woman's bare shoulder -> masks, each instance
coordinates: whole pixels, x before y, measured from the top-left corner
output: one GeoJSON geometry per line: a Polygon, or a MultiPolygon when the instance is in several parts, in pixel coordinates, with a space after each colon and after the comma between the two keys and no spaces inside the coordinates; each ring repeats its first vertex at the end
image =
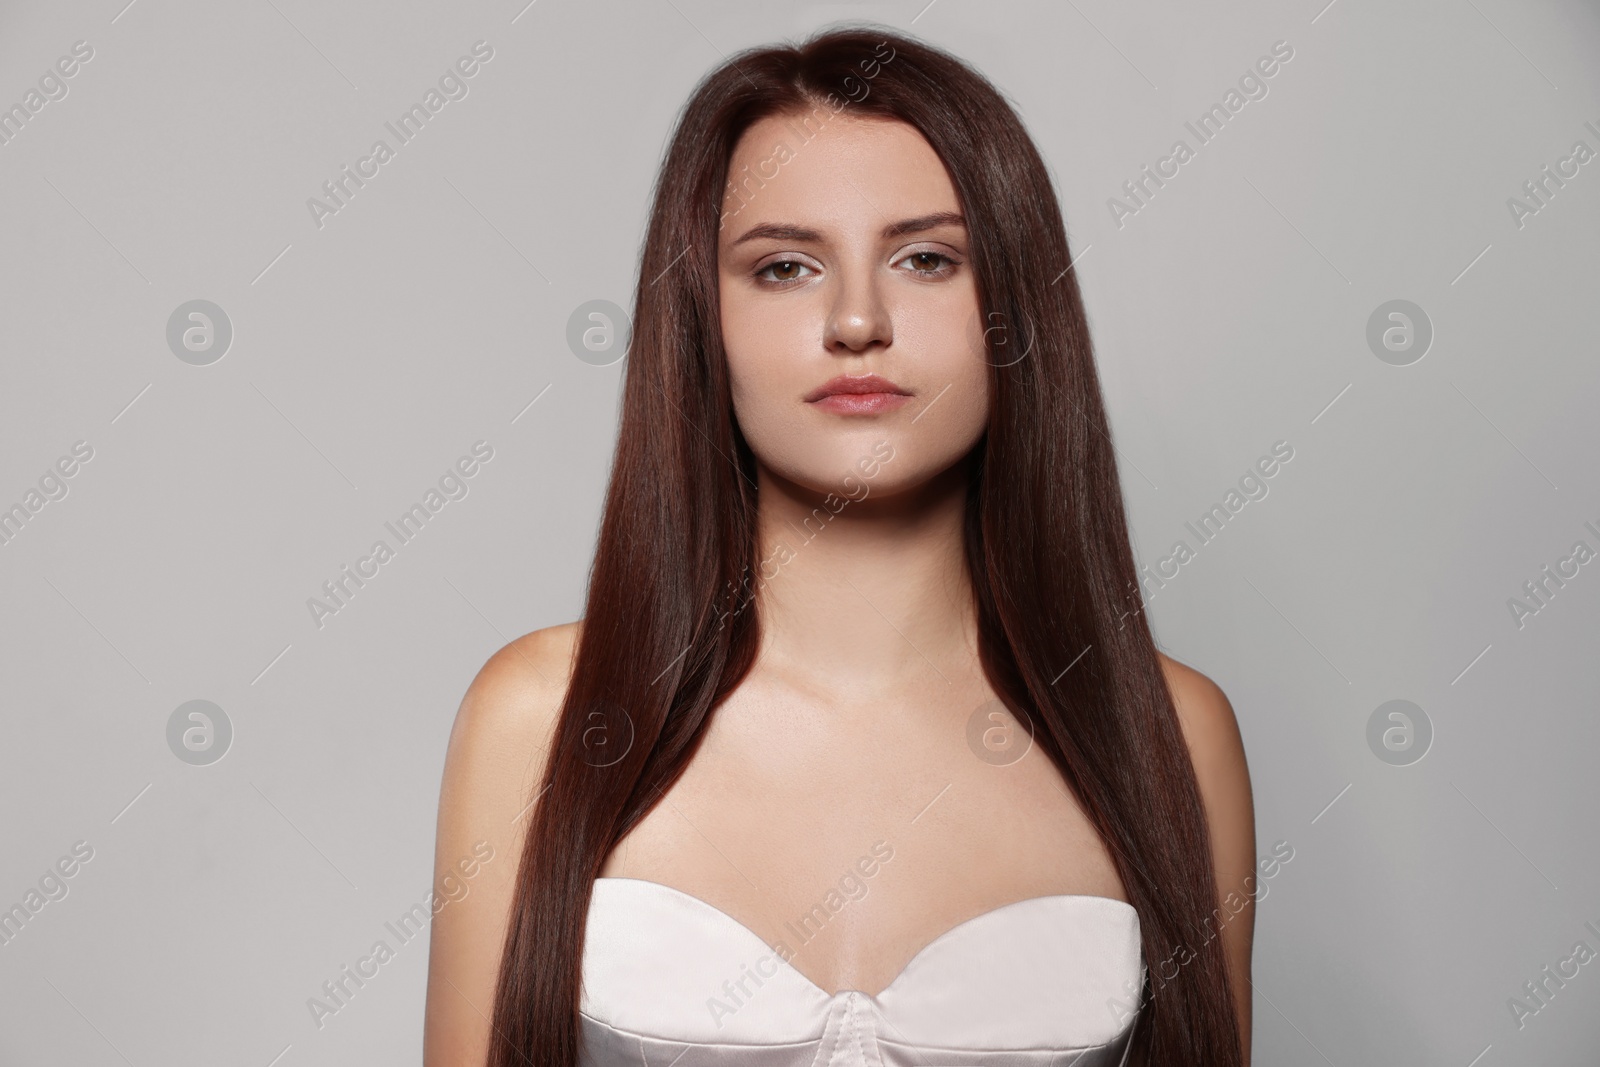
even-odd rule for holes
{"type": "Polygon", "coordinates": [[[525,808],[532,798],[529,792],[541,778],[570,677],[580,621],[537,630],[511,641],[488,658],[469,685],[455,715],[444,763],[439,810],[439,848],[445,850],[477,832],[493,829],[504,838],[513,818],[525,830],[525,808]]]}
{"type": "Polygon", "coordinates": [[[1211,678],[1194,668],[1158,651],[1157,655],[1183,729],[1192,747],[1198,746],[1213,751],[1232,747],[1240,741],[1235,713],[1225,693],[1211,678]]]}
{"type": "MultiPolygon", "coordinates": [[[[1201,672],[1158,651],[1159,658],[1202,793],[1215,830],[1219,822],[1235,835],[1253,830],[1253,811],[1247,762],[1237,718],[1228,697],[1214,681],[1201,672]]],[[[1253,857],[1245,866],[1253,866],[1253,857]]]]}
{"type": "Polygon", "coordinates": [[[440,790],[434,862],[434,904],[424,1029],[424,1064],[484,1063],[500,962],[528,823],[570,676],[582,621],[536,630],[505,645],[488,658],[470,684],[457,710],[446,754],[440,790]]]}
{"type": "Polygon", "coordinates": [[[1250,979],[1256,885],[1255,826],[1252,789],[1244,747],[1235,712],[1223,690],[1209,677],[1189,666],[1158,652],[1193,764],[1210,835],[1219,901],[1229,919],[1222,929],[1222,942],[1232,979],[1246,1063],[1250,1052],[1251,1005],[1250,979]]]}
{"type": "Polygon", "coordinates": [[[459,746],[471,747],[487,733],[501,743],[519,738],[534,740],[554,726],[554,716],[567,690],[582,620],[535,630],[506,644],[487,659],[470,684],[459,707],[450,740],[452,750],[459,746]]]}

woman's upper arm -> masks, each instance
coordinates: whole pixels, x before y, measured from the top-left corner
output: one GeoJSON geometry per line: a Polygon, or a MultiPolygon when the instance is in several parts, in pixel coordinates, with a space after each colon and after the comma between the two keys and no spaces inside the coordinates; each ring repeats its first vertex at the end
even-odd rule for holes
{"type": "Polygon", "coordinates": [[[1234,712],[1225,694],[1210,678],[1162,654],[1161,660],[1191,756],[1211,837],[1217,887],[1219,933],[1234,989],[1245,1065],[1250,1058],[1252,989],[1250,979],[1257,882],[1253,797],[1243,745],[1234,712]]]}
{"type": "Polygon", "coordinates": [[[424,1067],[453,1067],[486,1062],[495,990],[524,836],[568,677],[574,624],[533,632],[503,647],[485,663],[471,684],[457,712],[450,737],[441,784],[434,865],[434,895],[424,1026],[424,1067]]]}

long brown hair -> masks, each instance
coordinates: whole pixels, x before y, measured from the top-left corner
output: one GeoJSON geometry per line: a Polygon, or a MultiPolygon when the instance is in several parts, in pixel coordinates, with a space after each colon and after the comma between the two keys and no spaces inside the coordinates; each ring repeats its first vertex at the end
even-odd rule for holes
{"type": "Polygon", "coordinates": [[[1218,896],[1197,782],[1140,600],[1109,428],[1064,225],[1046,167],[1016,114],[987,79],[952,55],[901,34],[854,23],[819,33],[798,45],[747,49],[707,75],[684,107],[659,173],[638,276],[616,449],[575,661],[525,842],[494,1003],[490,1067],[571,1067],[577,1062],[582,949],[593,883],[610,851],[685,771],[716,708],[751,668],[758,645],[759,613],[745,609],[756,552],[755,460],[733,417],[719,318],[717,256],[720,214],[730,180],[728,161],[743,130],[775,113],[815,124],[838,111],[902,121],[917,129],[944,161],[965,213],[990,356],[991,399],[986,434],[971,453],[964,550],[978,605],[980,662],[992,687],[1053,761],[1105,840],[1140,921],[1148,978],[1134,1041],[1151,1064],[1235,1067],[1243,1061],[1230,980],[1216,939],[1191,955],[1184,938],[1213,918],[1218,896]]]}

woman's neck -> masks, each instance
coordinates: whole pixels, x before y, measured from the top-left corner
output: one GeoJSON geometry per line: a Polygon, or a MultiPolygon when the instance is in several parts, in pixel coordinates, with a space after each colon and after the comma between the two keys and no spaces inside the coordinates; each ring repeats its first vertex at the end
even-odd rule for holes
{"type": "Polygon", "coordinates": [[[959,464],[920,486],[893,493],[882,487],[888,479],[854,479],[853,498],[819,496],[763,469],[758,472],[759,564],[752,583],[763,629],[759,663],[828,691],[847,692],[862,698],[904,691],[906,684],[926,685],[930,678],[960,685],[969,676],[976,656],[976,612],[964,552],[963,530],[967,491],[966,464],[959,464]]]}

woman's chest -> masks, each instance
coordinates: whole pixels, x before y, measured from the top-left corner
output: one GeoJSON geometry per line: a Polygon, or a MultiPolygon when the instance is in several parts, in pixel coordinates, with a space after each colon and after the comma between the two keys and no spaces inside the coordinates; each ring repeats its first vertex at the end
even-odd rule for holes
{"type": "Polygon", "coordinates": [[[1010,716],[976,701],[973,715],[956,705],[896,709],[888,714],[823,717],[799,707],[731,702],[723,707],[686,772],[608,856],[600,876],[641,880],[673,888],[711,907],[776,952],[785,952],[787,966],[819,990],[882,990],[898,978],[921,950],[962,924],[1014,903],[1050,896],[1092,896],[1121,902],[1126,896],[1107,849],[1048,757],[1024,736],[997,760],[994,731],[1021,730],[1010,716]],[[991,733],[974,741],[975,725],[991,733]]]}

